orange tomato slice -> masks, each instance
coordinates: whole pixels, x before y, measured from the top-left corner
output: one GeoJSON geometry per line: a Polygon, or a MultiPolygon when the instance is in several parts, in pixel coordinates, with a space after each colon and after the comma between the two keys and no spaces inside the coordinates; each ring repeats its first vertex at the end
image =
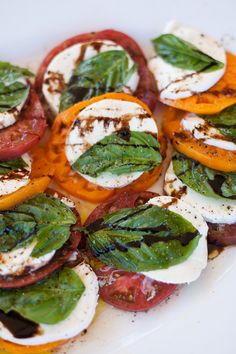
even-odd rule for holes
{"type": "Polygon", "coordinates": [[[226,172],[236,172],[236,151],[225,150],[209,145],[205,144],[202,140],[195,139],[193,135],[182,127],[181,121],[184,116],[187,112],[180,111],[173,108],[168,108],[165,114],[164,119],[164,130],[166,134],[171,141],[175,149],[189,157],[198,161],[202,164],[210,168],[226,172]]]}
{"type": "Polygon", "coordinates": [[[53,168],[47,159],[44,151],[42,148],[36,147],[32,152],[33,161],[32,166],[32,171],[30,177],[30,182],[25,186],[19,189],[14,192],[0,197],[0,211],[8,209],[24,201],[25,200],[30,198],[37,194],[42,192],[46,189],[49,184],[54,171],[53,168]]]}
{"type": "MultiPolygon", "coordinates": [[[[118,188],[112,190],[103,188],[91,183],[86,180],[76,172],[72,170],[65,154],[65,142],[67,134],[72,124],[80,111],[89,105],[104,99],[111,99],[124,100],[137,103],[140,105],[152,116],[151,111],[143,102],[136,98],[123,93],[109,93],[96,97],[95,97],[88,101],[83,101],[71,107],[57,116],[52,127],[52,133],[47,147],[48,157],[55,169],[54,177],[59,186],[74,196],[91,202],[98,203],[104,201],[118,191],[118,188]]],[[[144,190],[150,187],[158,178],[161,172],[162,164],[149,172],[145,172],[135,181],[128,186],[119,190],[144,190]]],[[[166,145],[165,140],[160,132],[158,138],[161,145],[161,152],[162,156],[165,156],[166,145]]]]}
{"type": "Polygon", "coordinates": [[[28,346],[20,345],[7,341],[0,339],[0,349],[4,349],[7,353],[12,354],[50,354],[49,352],[54,349],[65,343],[67,341],[63,340],[59,341],[45,344],[36,346],[28,346]]]}
{"type": "Polygon", "coordinates": [[[197,94],[187,98],[174,100],[166,99],[161,99],[159,96],[159,100],[165,104],[183,110],[199,114],[212,114],[217,113],[221,111],[225,108],[235,103],[236,103],[236,56],[230,53],[227,53],[227,65],[225,73],[221,79],[212,87],[208,91],[197,94]]]}

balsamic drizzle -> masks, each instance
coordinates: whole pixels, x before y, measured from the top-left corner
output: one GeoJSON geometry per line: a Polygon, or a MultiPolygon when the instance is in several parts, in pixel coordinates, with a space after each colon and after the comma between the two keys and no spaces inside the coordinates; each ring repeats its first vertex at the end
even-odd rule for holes
{"type": "Polygon", "coordinates": [[[14,311],[10,311],[10,312],[6,314],[1,310],[0,311],[0,320],[3,325],[10,331],[15,338],[29,338],[39,334],[39,325],[36,323],[21,316],[21,315],[14,311]]]}
{"type": "MultiPolygon", "coordinates": [[[[187,232],[180,235],[174,236],[169,235],[163,236],[158,235],[159,232],[171,232],[167,225],[160,225],[155,227],[139,228],[135,228],[123,227],[119,225],[114,224],[104,223],[104,219],[101,218],[87,226],[86,231],[89,233],[93,233],[100,230],[104,228],[109,228],[113,230],[133,232],[137,231],[142,232],[147,232],[150,234],[144,235],[140,235],[140,240],[131,241],[126,243],[122,243],[116,240],[115,240],[107,246],[93,252],[95,257],[98,257],[104,254],[116,249],[122,252],[127,252],[129,248],[140,248],[143,242],[149,247],[158,242],[162,242],[166,243],[170,241],[179,241],[182,246],[186,246],[198,235],[198,231],[196,230],[193,232],[187,232]]],[[[152,207],[152,205],[147,205],[145,209],[136,210],[131,214],[125,216],[116,221],[117,222],[124,221],[133,216],[137,216],[139,213],[152,207]]]]}

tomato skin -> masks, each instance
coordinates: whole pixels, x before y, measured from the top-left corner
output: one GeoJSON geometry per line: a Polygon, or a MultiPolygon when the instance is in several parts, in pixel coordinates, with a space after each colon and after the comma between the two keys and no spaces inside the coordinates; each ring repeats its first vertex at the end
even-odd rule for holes
{"type": "Polygon", "coordinates": [[[100,296],[105,302],[119,309],[127,311],[146,311],[159,304],[170,296],[176,289],[178,285],[172,284],[168,284],[156,281],[139,273],[128,272],[121,270],[117,270],[113,268],[105,266],[106,267],[101,268],[96,271],[100,286],[100,296]]]}
{"type": "Polygon", "coordinates": [[[153,192],[145,191],[143,192],[133,191],[129,190],[131,191],[124,191],[117,194],[111,197],[107,200],[96,207],[91,213],[88,217],[84,225],[88,225],[94,222],[98,219],[108,214],[116,211],[122,208],[130,208],[145,204],[148,200],[157,196],[158,196],[158,194],[153,192]]]}
{"type": "Polygon", "coordinates": [[[48,111],[48,115],[51,119],[52,114],[44,99],[42,95],[42,90],[43,78],[48,66],[53,58],[62,51],[69,47],[78,43],[82,43],[94,41],[99,40],[111,40],[120,45],[126,50],[137,65],[138,68],[139,80],[138,86],[134,94],[137,97],[145,103],[153,111],[155,108],[157,101],[157,91],[156,82],[154,77],[150,70],[148,69],[147,62],[141,49],[139,46],[132,38],[121,32],[110,29],[97,32],[93,32],[77,35],[68,39],[61,43],[50,51],[45,58],[39,67],[37,75],[35,81],[35,88],[45,104],[46,110],[48,111]]]}
{"type": "Polygon", "coordinates": [[[9,160],[18,157],[27,152],[35,146],[39,141],[43,135],[47,127],[46,119],[45,117],[43,108],[38,97],[35,92],[31,87],[28,100],[24,108],[17,121],[12,125],[4,129],[0,129],[0,160],[9,160]]]}

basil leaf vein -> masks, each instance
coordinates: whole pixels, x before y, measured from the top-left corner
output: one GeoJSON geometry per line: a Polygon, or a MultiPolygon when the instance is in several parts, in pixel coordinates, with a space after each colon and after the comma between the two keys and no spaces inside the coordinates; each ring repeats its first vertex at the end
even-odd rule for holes
{"type": "Polygon", "coordinates": [[[22,289],[4,290],[0,290],[0,309],[6,313],[11,311],[15,311],[27,319],[28,319],[37,323],[53,325],[67,318],[74,309],[85,289],[84,285],[80,278],[73,269],[65,267],[58,272],[51,275],[46,279],[40,282],[22,289]]]}
{"type": "Polygon", "coordinates": [[[161,163],[162,159],[159,149],[160,147],[157,139],[150,134],[142,132],[138,132],[123,130],[121,130],[110,135],[104,138],[90,148],[78,158],[72,166],[73,169],[79,172],[93,177],[97,177],[103,173],[108,172],[118,176],[124,174],[134,172],[141,172],[150,170],[161,163]]]}
{"type": "Polygon", "coordinates": [[[182,154],[176,152],[172,160],[173,164],[173,168],[176,175],[183,183],[197,192],[208,197],[217,198],[223,198],[236,199],[236,173],[227,173],[211,169],[204,166],[198,162],[189,158],[182,154]]]}
{"type": "Polygon", "coordinates": [[[137,69],[135,64],[129,69],[129,59],[125,52],[121,50],[110,50],[112,51],[101,52],[89,59],[82,61],[74,70],[71,78],[66,89],[62,93],[60,103],[60,111],[62,111],[76,103],[82,100],[86,100],[99,95],[109,92],[117,92],[122,91],[122,89],[128,82],[137,69]]]}
{"type": "Polygon", "coordinates": [[[164,34],[152,40],[152,41],[156,54],[168,63],[179,68],[184,69],[192,70],[198,72],[210,72],[218,70],[224,67],[224,65],[222,62],[218,61],[206,54],[202,52],[196,47],[189,42],[182,39],[172,34],[164,34]]]}
{"type": "Polygon", "coordinates": [[[107,265],[122,269],[129,271],[140,272],[166,268],[182,262],[188,258],[196,247],[201,236],[193,225],[181,216],[166,209],[151,205],[143,205],[136,208],[121,209],[87,226],[84,231],[88,236],[88,244],[94,255],[107,265]]]}

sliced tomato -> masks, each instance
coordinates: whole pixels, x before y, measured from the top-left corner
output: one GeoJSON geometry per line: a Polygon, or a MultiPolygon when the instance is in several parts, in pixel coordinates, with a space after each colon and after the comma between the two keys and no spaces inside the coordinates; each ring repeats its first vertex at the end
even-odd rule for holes
{"type": "Polygon", "coordinates": [[[0,160],[7,160],[15,158],[27,152],[35,146],[39,141],[43,135],[45,131],[47,126],[43,108],[38,97],[35,92],[31,87],[28,100],[20,115],[18,120],[12,125],[6,128],[0,130],[0,160]]]}
{"type": "Polygon", "coordinates": [[[156,105],[157,89],[155,80],[153,75],[148,68],[146,60],[142,51],[138,44],[130,37],[125,34],[121,32],[109,29],[98,32],[94,32],[78,35],[68,39],[63,42],[51,50],[45,58],[39,68],[36,78],[35,83],[35,87],[37,91],[43,98],[42,93],[42,87],[44,75],[46,71],[48,66],[54,57],[62,51],[69,47],[78,43],[92,42],[99,40],[109,40],[113,41],[124,48],[126,50],[137,65],[138,68],[139,80],[138,86],[134,95],[144,102],[153,111],[156,105]]]}
{"type": "Polygon", "coordinates": [[[51,350],[53,350],[64,344],[67,340],[56,341],[58,342],[53,342],[41,345],[33,346],[26,346],[17,344],[7,341],[0,339],[0,349],[1,349],[7,352],[4,354],[43,354],[43,353],[47,354],[51,354],[51,350]]]}
{"type": "Polygon", "coordinates": [[[232,224],[218,224],[208,223],[208,234],[207,238],[209,243],[218,246],[225,246],[236,245],[236,223],[232,224]]]}
{"type": "MultiPolygon", "coordinates": [[[[88,101],[83,101],[71,107],[57,116],[52,127],[52,133],[47,147],[48,157],[55,169],[54,178],[60,186],[69,193],[76,197],[95,203],[101,202],[107,199],[119,191],[131,190],[140,191],[147,189],[158,179],[162,170],[162,164],[151,171],[145,172],[135,181],[126,187],[121,189],[106,189],[89,182],[86,180],[76,172],[72,170],[65,154],[65,142],[68,131],[81,110],[93,103],[103,99],[113,99],[124,100],[138,103],[151,115],[153,114],[144,103],[136,98],[123,93],[109,93],[96,97],[95,97],[88,101]]],[[[164,159],[166,151],[166,141],[161,132],[159,132],[158,139],[161,146],[160,151],[164,159]]]]}
{"type": "Polygon", "coordinates": [[[47,159],[44,149],[39,147],[35,147],[31,152],[31,155],[33,159],[32,166],[32,170],[30,176],[30,182],[25,186],[19,189],[14,192],[0,197],[0,211],[9,209],[13,207],[17,204],[21,203],[25,200],[30,198],[37,194],[45,191],[51,181],[51,177],[54,173],[54,169],[47,159]]]}
{"type": "Polygon", "coordinates": [[[159,195],[155,193],[147,191],[141,192],[129,191],[125,191],[117,194],[118,195],[113,196],[106,201],[96,207],[88,217],[85,223],[85,225],[89,225],[89,224],[94,222],[98,219],[101,218],[107,214],[114,212],[122,208],[131,208],[139,206],[144,204],[149,200],[159,195]]]}
{"type": "Polygon", "coordinates": [[[177,286],[174,284],[168,284],[156,281],[143,275],[144,274],[128,272],[121,270],[117,270],[110,267],[103,267],[96,271],[100,286],[100,296],[105,302],[119,309],[127,311],[145,311],[157,305],[166,299],[176,290],[177,286]]]}
{"type": "Polygon", "coordinates": [[[181,121],[186,113],[184,111],[180,111],[173,108],[168,108],[165,113],[164,118],[164,130],[166,134],[171,141],[175,149],[189,157],[198,161],[202,164],[210,168],[215,169],[220,171],[231,172],[236,172],[236,151],[222,149],[217,147],[206,144],[201,139],[197,139],[189,132],[184,129],[181,123],[181,121]]]}
{"type": "Polygon", "coordinates": [[[221,79],[212,87],[208,90],[204,92],[196,94],[190,97],[181,99],[174,100],[166,99],[159,99],[164,103],[170,106],[183,110],[199,114],[212,114],[217,113],[221,111],[225,108],[235,103],[236,103],[236,82],[235,78],[236,74],[236,56],[230,53],[227,53],[227,64],[225,73],[221,79]]]}

